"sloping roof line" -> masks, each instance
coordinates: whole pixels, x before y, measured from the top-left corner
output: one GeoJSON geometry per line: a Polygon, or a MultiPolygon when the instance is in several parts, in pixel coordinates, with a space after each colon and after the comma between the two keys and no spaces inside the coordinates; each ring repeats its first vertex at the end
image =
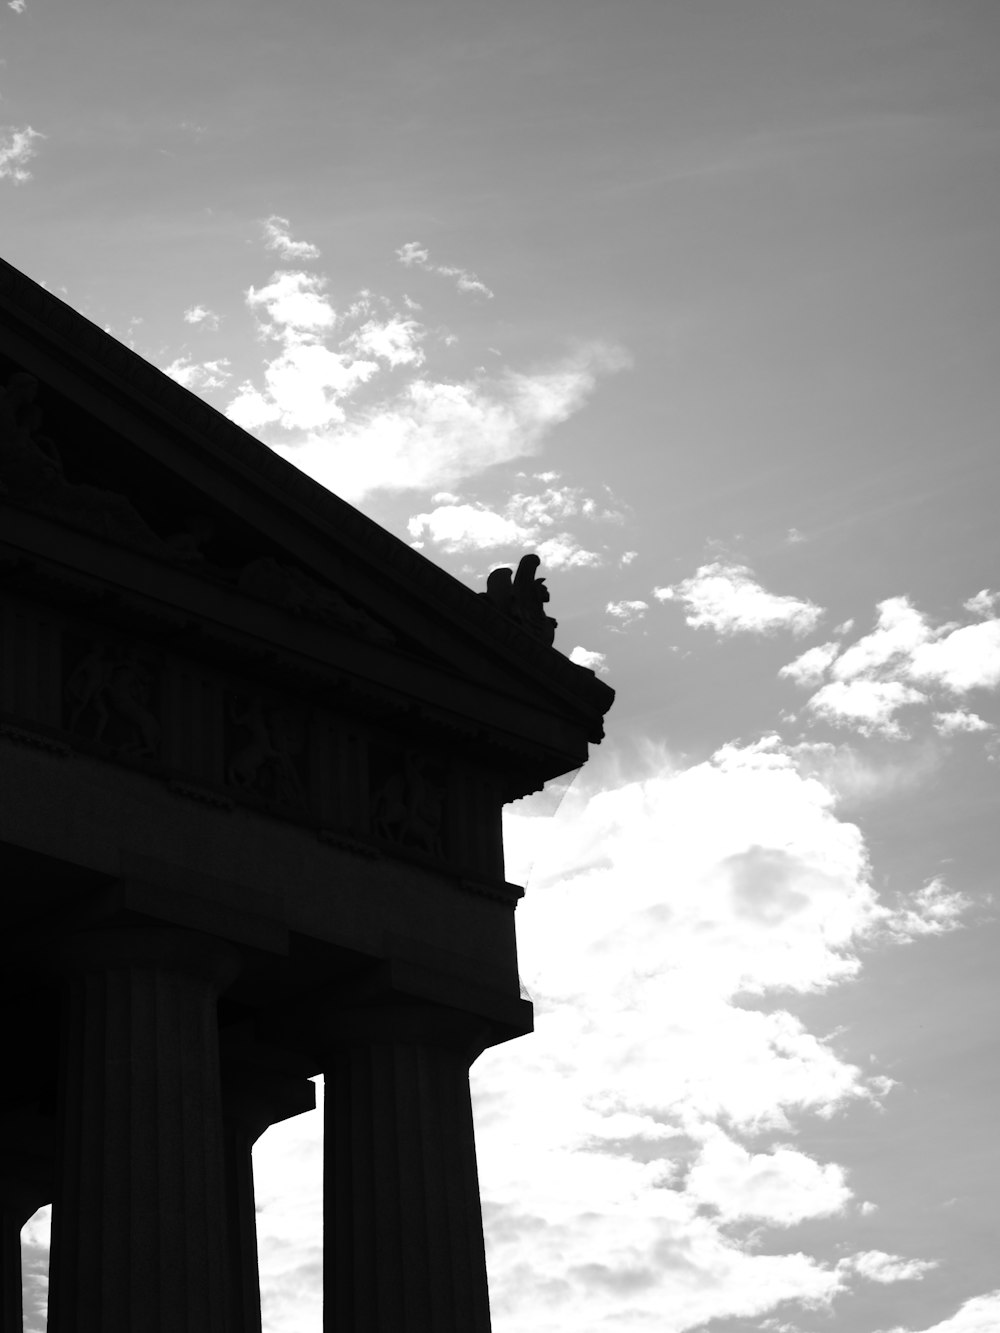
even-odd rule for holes
{"type": "Polygon", "coordinates": [[[449,611],[492,650],[501,649],[505,657],[573,696],[589,711],[603,717],[615,693],[591,671],[572,662],[558,650],[537,641],[465,585],[298,468],[4,260],[0,259],[0,294],[44,336],[56,335],[72,357],[93,362],[95,368],[134,396],[146,399],[146,409],[223,451],[289,500],[310,512],[369,559],[378,560],[399,579],[449,611]]]}

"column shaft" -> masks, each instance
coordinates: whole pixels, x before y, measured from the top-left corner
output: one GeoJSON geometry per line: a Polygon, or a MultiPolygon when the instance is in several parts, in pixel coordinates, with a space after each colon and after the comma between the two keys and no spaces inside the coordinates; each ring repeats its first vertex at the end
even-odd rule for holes
{"type": "Polygon", "coordinates": [[[61,1105],[50,1273],[49,1333],[204,1333],[229,1330],[221,1109],[216,1002],[219,978],[211,976],[203,941],[186,942],[179,932],[121,932],[110,947],[89,940],[90,955],[70,979],[63,1035],[61,1105]]]}
{"type": "Polygon", "coordinates": [[[490,1316],[468,1071],[470,1058],[460,1050],[415,1039],[391,1040],[391,1034],[379,1040],[351,1042],[333,1050],[326,1069],[324,1178],[324,1333],[490,1333],[490,1316]]]}
{"type": "Polygon", "coordinates": [[[255,1198],[252,1159],[252,1146],[256,1137],[242,1122],[228,1117],[224,1123],[225,1145],[225,1179],[228,1221],[227,1241],[230,1288],[230,1305],[234,1330],[238,1333],[262,1333],[258,1263],[255,1198]]]}

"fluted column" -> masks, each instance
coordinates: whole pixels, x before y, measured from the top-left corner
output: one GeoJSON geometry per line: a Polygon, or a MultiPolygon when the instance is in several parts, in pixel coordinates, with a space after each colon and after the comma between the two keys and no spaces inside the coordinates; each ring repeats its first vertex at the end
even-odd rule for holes
{"type": "Polygon", "coordinates": [[[231,1066],[223,1070],[223,1116],[225,1147],[225,1184],[228,1222],[227,1239],[231,1316],[234,1333],[262,1333],[252,1149],[253,1144],[270,1125],[315,1108],[315,1090],[310,1080],[282,1075],[249,1066],[231,1066]]]}
{"type": "Polygon", "coordinates": [[[325,1057],[324,1244],[324,1333],[490,1333],[490,1316],[469,1081],[469,1064],[480,1049],[477,1025],[457,1011],[431,1004],[391,1004],[342,1014],[336,1024],[340,1039],[330,1045],[325,1057]]]}
{"type": "Polygon", "coordinates": [[[229,1333],[222,1125],[216,996],[237,975],[237,956],[219,940],[173,929],[128,927],[80,933],[61,947],[59,963],[68,975],[61,1055],[60,1123],[54,1196],[48,1329],[57,1333],[229,1333]]]}

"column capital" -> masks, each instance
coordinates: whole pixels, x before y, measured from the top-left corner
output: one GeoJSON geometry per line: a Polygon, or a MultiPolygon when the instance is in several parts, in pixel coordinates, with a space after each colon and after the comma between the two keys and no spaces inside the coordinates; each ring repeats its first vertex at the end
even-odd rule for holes
{"type": "Polygon", "coordinates": [[[218,994],[233,983],[241,970],[242,961],[238,950],[221,939],[199,932],[161,926],[129,923],[82,930],[54,939],[49,946],[47,961],[50,968],[65,975],[122,969],[159,970],[191,976],[207,981],[218,994]]]}

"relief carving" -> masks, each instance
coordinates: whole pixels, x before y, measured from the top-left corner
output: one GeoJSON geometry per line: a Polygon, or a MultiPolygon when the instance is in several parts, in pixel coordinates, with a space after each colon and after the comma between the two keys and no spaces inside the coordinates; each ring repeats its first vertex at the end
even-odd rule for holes
{"type": "Polygon", "coordinates": [[[172,560],[183,558],[152,530],[127,498],[123,495],[91,485],[68,481],[60,451],[49,437],[41,433],[42,410],[37,406],[38,382],[32,375],[19,371],[10,375],[0,394],[0,499],[7,498],[35,511],[132,548],[172,560]]]}
{"type": "Polygon", "coordinates": [[[233,724],[250,736],[235,751],[226,766],[227,781],[233,786],[292,805],[304,805],[307,801],[294,756],[304,748],[300,727],[287,711],[279,707],[266,710],[260,695],[253,695],[241,706],[234,698],[230,702],[229,717],[233,724]]]}
{"type": "Polygon", "coordinates": [[[96,639],[78,662],[66,681],[65,694],[70,709],[68,730],[103,743],[109,726],[120,738],[112,744],[118,757],[154,757],[158,754],[161,730],[153,708],[153,694],[156,672],[132,650],[113,650],[96,639]]]}
{"type": "Polygon", "coordinates": [[[445,803],[445,786],[434,774],[429,760],[409,750],[403,757],[403,769],[390,774],[373,795],[371,806],[372,827],[377,836],[405,847],[409,847],[439,858],[443,858],[443,838],[445,803]]]}

